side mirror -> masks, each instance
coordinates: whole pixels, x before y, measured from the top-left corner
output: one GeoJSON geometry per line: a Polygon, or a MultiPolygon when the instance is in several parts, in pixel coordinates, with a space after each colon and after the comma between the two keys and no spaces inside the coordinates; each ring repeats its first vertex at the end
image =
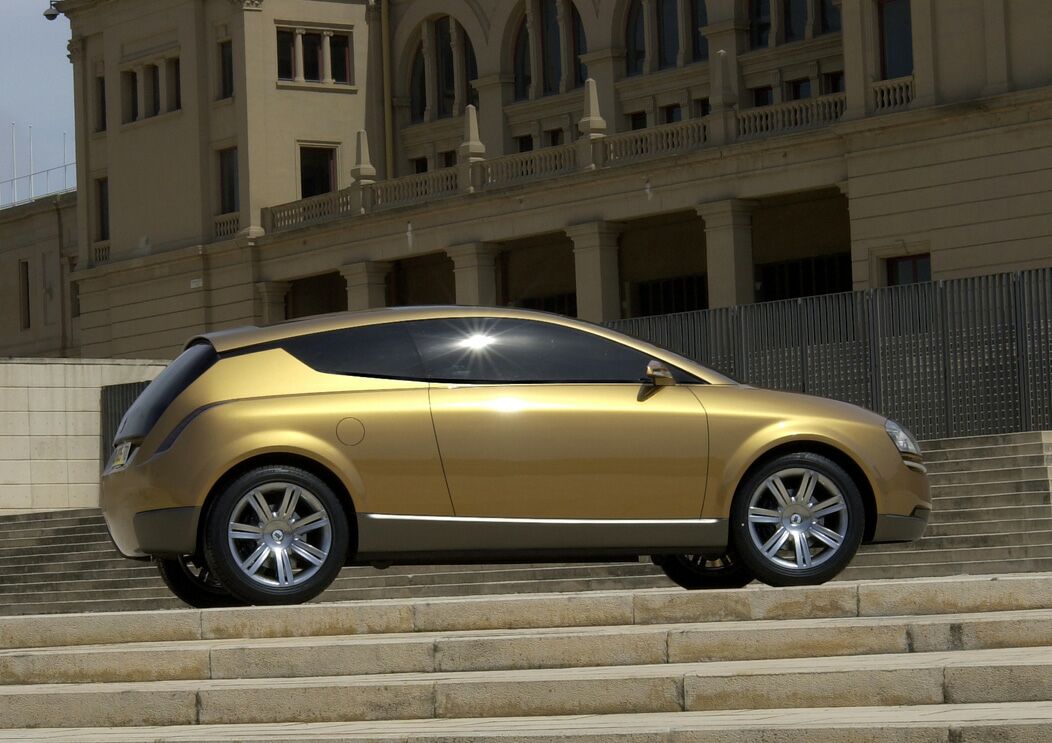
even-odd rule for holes
{"type": "Polygon", "coordinates": [[[648,362],[645,374],[646,378],[650,380],[650,382],[656,386],[665,386],[674,385],[676,382],[672,373],[664,363],[656,360],[652,360],[648,362]]]}

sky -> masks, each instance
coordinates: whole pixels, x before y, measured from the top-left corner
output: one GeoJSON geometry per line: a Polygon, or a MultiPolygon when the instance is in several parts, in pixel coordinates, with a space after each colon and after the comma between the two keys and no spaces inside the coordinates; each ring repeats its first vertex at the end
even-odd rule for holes
{"type": "MultiPolygon", "coordinates": [[[[33,127],[34,171],[40,171],[63,163],[63,132],[67,132],[67,160],[74,160],[74,117],[72,67],[68,60],[66,46],[71,34],[68,21],[64,15],[53,21],[46,20],[42,14],[49,4],[48,0],[0,0],[0,182],[12,178],[11,123],[16,125],[19,175],[27,174],[29,165],[29,125],[33,127]]],[[[10,200],[10,184],[4,184],[0,189],[0,200],[10,200]]],[[[44,180],[38,179],[38,193],[44,180]]]]}

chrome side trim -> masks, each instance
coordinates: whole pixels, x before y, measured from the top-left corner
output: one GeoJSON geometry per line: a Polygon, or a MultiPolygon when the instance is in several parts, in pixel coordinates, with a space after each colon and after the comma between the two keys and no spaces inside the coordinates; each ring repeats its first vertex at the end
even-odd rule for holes
{"type": "Polygon", "coordinates": [[[719,519],[589,519],[490,517],[471,517],[383,514],[362,514],[366,519],[375,520],[480,523],[587,525],[601,526],[606,525],[671,525],[714,524],[719,523],[719,519]]]}
{"type": "Polygon", "coordinates": [[[909,460],[903,460],[905,465],[909,468],[922,474],[927,474],[927,469],[922,463],[916,462],[909,460]]]}

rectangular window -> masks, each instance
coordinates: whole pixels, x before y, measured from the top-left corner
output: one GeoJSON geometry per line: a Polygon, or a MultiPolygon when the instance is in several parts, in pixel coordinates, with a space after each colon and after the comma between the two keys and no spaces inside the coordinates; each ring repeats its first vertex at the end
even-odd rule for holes
{"type": "Polygon", "coordinates": [[[303,61],[304,68],[303,72],[305,80],[314,82],[318,82],[322,81],[322,38],[320,33],[306,33],[302,35],[303,61]]]}
{"type": "Polygon", "coordinates": [[[699,99],[694,99],[692,103],[693,109],[693,115],[695,118],[699,118],[707,116],[711,113],[711,106],[708,98],[701,98],[699,99]]]}
{"type": "Polygon", "coordinates": [[[931,281],[931,267],[930,254],[920,254],[916,255],[890,258],[886,261],[887,271],[887,286],[895,286],[931,281]]]}
{"type": "Polygon", "coordinates": [[[768,48],[769,44],[770,31],[771,25],[770,0],[750,0],[750,40],[752,49],[768,48]]]}
{"type": "Polygon", "coordinates": [[[841,18],[840,9],[834,2],[834,0],[819,0],[820,8],[820,25],[822,33],[826,33],[837,32],[841,30],[841,18]]]}
{"type": "Polygon", "coordinates": [[[661,119],[663,124],[667,124],[676,123],[682,121],[682,108],[678,103],[661,107],[661,119]]]}
{"type": "Polygon", "coordinates": [[[109,205],[108,182],[108,178],[101,178],[96,181],[95,195],[96,197],[96,226],[95,233],[97,241],[108,241],[110,238],[110,222],[109,205]]]}
{"type": "Polygon", "coordinates": [[[286,30],[279,30],[277,33],[277,44],[278,78],[282,80],[293,80],[295,77],[295,49],[294,32],[286,30]]]}
{"type": "Polygon", "coordinates": [[[176,111],[181,109],[181,63],[178,57],[169,58],[166,65],[167,83],[168,111],[176,111]]]}
{"type": "Polygon", "coordinates": [[[439,152],[439,158],[442,164],[442,167],[447,168],[456,166],[457,162],[457,155],[455,150],[439,152]]]}
{"type": "Polygon", "coordinates": [[[145,81],[146,85],[145,98],[147,106],[146,117],[152,117],[160,113],[161,98],[160,100],[160,68],[156,65],[147,65],[145,68],[145,81]]]}
{"type": "Polygon", "coordinates": [[[106,108],[106,88],[104,76],[96,76],[95,98],[96,132],[105,132],[107,127],[106,108]]]}
{"type": "Polygon", "coordinates": [[[639,111],[628,114],[630,130],[639,130],[647,128],[647,115],[645,111],[639,111]]]}
{"type": "Polygon", "coordinates": [[[300,147],[301,199],[333,191],[336,187],[335,158],[335,149],[331,147],[300,147]]]}
{"type": "Polygon", "coordinates": [[[783,0],[784,41],[789,42],[804,40],[807,20],[807,0],[783,0]]]}
{"type": "Polygon", "coordinates": [[[564,142],[564,134],[562,129],[554,129],[548,130],[544,134],[546,146],[552,147],[553,146],[561,146],[564,142]]]}
{"type": "Polygon", "coordinates": [[[769,106],[773,104],[773,88],[770,86],[764,86],[751,89],[752,98],[754,107],[758,107],[769,106]]]}
{"type": "Polygon", "coordinates": [[[30,328],[31,324],[31,317],[30,313],[31,305],[29,271],[29,262],[23,260],[18,262],[19,289],[20,307],[20,326],[22,330],[26,330],[30,328]]]}
{"type": "Polygon", "coordinates": [[[532,151],[534,149],[533,136],[531,135],[524,135],[515,138],[517,151],[521,153],[532,151]]]}
{"type": "Polygon", "coordinates": [[[231,98],[234,94],[234,74],[232,40],[227,40],[219,43],[219,99],[224,99],[231,98]]]}
{"type": "Polygon", "coordinates": [[[878,0],[881,64],[882,79],[888,80],[908,76],[913,73],[913,55],[910,0],[878,0]]]}
{"type": "Polygon", "coordinates": [[[219,214],[227,214],[240,211],[239,200],[238,153],[236,146],[218,151],[219,163],[219,214]]]}
{"type": "Polygon", "coordinates": [[[805,79],[792,80],[786,83],[787,96],[789,100],[803,100],[811,97],[811,80],[805,79]]]}
{"type": "Polygon", "coordinates": [[[844,92],[845,88],[844,72],[840,71],[825,73],[823,76],[823,90],[824,94],[830,94],[844,92]]]}
{"type": "Polygon", "coordinates": [[[411,160],[410,163],[412,168],[412,172],[416,174],[420,174],[428,172],[428,157],[420,157],[411,160]]]}
{"type": "Polygon", "coordinates": [[[129,70],[121,71],[121,85],[122,123],[128,123],[136,121],[139,117],[138,98],[138,77],[135,71],[129,70]]]}
{"type": "Polygon", "coordinates": [[[332,75],[334,82],[342,84],[353,84],[351,49],[351,39],[349,35],[343,34],[334,34],[330,40],[332,75]]]}

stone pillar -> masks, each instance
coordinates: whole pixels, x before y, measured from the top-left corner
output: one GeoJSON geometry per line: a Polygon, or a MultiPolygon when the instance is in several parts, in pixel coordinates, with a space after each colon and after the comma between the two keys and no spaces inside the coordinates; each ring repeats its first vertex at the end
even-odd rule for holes
{"type": "Polygon", "coordinates": [[[697,206],[697,213],[703,218],[705,225],[707,260],[707,278],[710,309],[752,303],[755,296],[752,245],[752,213],[756,206],[755,202],[736,199],[708,203],[697,206]]]}
{"type": "Polygon", "coordinates": [[[715,144],[724,144],[735,140],[737,133],[737,110],[742,84],[739,63],[739,55],[748,49],[748,19],[741,14],[741,4],[709,1],[709,22],[703,31],[708,41],[710,53],[709,61],[710,79],[710,137],[715,144]]]}
{"type": "Polygon", "coordinates": [[[527,26],[530,55],[531,85],[530,83],[529,99],[533,100],[541,97],[543,90],[543,57],[541,41],[541,21],[539,5],[539,0],[525,0],[525,17],[527,26]]]}
{"type": "Polygon", "coordinates": [[[610,49],[590,52],[582,56],[582,61],[586,64],[588,77],[595,81],[600,113],[607,123],[611,132],[616,132],[620,128],[618,124],[618,96],[615,84],[623,75],[625,67],[625,54],[623,49],[615,50],[610,49]]]}
{"type": "Polygon", "coordinates": [[[934,42],[934,23],[933,0],[910,0],[914,71],[914,96],[912,107],[936,105],[937,101],[937,87],[934,42]]]}
{"type": "Polygon", "coordinates": [[[348,264],[341,267],[340,272],[347,282],[347,300],[348,310],[354,311],[385,307],[387,292],[386,279],[391,268],[390,264],[385,262],[364,261],[358,263],[348,264]]]}
{"type": "Polygon", "coordinates": [[[291,285],[287,282],[257,282],[255,286],[260,309],[259,315],[262,325],[271,325],[285,320],[285,299],[291,285]]]}
{"type": "Polygon", "coordinates": [[[461,191],[467,193],[473,193],[482,187],[483,173],[479,163],[483,162],[486,149],[480,139],[476,108],[472,105],[468,105],[465,110],[464,117],[464,138],[458,148],[458,162],[460,186],[461,191]]]}
{"type": "Polygon", "coordinates": [[[602,140],[605,136],[607,125],[605,119],[601,116],[596,83],[593,78],[589,78],[585,81],[583,115],[577,125],[581,136],[576,140],[578,168],[582,170],[594,170],[604,165],[605,150],[602,145],[602,140]]]}
{"type": "MultiPolygon", "coordinates": [[[[273,72],[266,63],[268,41],[273,33],[273,26],[267,27],[261,9],[247,5],[242,11],[234,14],[231,20],[235,59],[241,62],[234,65],[235,83],[235,107],[237,123],[238,168],[240,216],[240,235],[244,237],[257,237],[263,234],[262,210],[267,204],[265,190],[260,187],[261,174],[266,172],[266,163],[269,153],[265,137],[260,135],[267,123],[265,96],[251,94],[273,84],[273,72]]],[[[296,70],[302,75],[302,53],[299,54],[296,70]]]]}
{"type": "Polygon", "coordinates": [[[498,245],[481,242],[476,242],[449,247],[446,252],[453,261],[455,282],[456,300],[457,305],[480,306],[497,306],[496,258],[502,248],[498,245]]]}
{"type": "MultiPolygon", "coordinates": [[[[85,45],[81,37],[76,36],[67,43],[68,58],[73,68],[75,129],[74,141],[77,163],[76,174],[78,194],[76,201],[76,231],[77,265],[81,270],[91,267],[90,254],[94,224],[88,205],[93,184],[89,174],[94,163],[90,160],[89,131],[94,131],[94,123],[90,118],[94,108],[88,104],[92,99],[97,71],[86,69],[85,45]]],[[[107,126],[115,128],[121,118],[109,115],[114,109],[113,102],[120,102],[120,89],[112,90],[112,78],[107,80],[108,87],[107,92],[107,126]]]]}
{"type": "Polygon", "coordinates": [[[507,151],[505,140],[506,130],[503,110],[505,104],[511,101],[514,80],[512,76],[493,74],[479,77],[473,84],[479,95],[478,111],[480,139],[490,157],[504,155],[507,151]]]}
{"type": "Polygon", "coordinates": [[[332,76],[331,39],[334,33],[330,31],[324,31],[322,35],[322,79],[325,84],[333,84],[334,80],[332,76]]]}
{"type": "Polygon", "coordinates": [[[876,50],[878,44],[875,13],[873,8],[856,0],[833,0],[841,9],[842,37],[846,106],[844,120],[862,118],[872,110],[871,84],[878,78],[876,50]]]}
{"type": "Polygon", "coordinates": [[[450,41],[454,70],[454,91],[453,116],[460,115],[466,103],[465,98],[467,86],[466,56],[464,52],[464,44],[459,24],[451,16],[450,21],[450,41]]]}
{"type": "Polygon", "coordinates": [[[561,63],[561,78],[559,82],[559,92],[564,93],[573,89],[575,79],[576,59],[574,55],[574,41],[572,17],[572,0],[556,0],[558,24],[560,31],[560,46],[559,50],[561,63]]]}
{"type": "Polygon", "coordinates": [[[426,102],[424,114],[424,121],[433,121],[437,116],[438,109],[437,102],[437,71],[436,32],[434,20],[426,20],[423,25],[422,34],[422,54],[424,59],[425,75],[425,98],[426,102]]]}
{"type": "Polygon", "coordinates": [[[574,250],[578,317],[587,321],[600,322],[621,318],[620,284],[618,258],[618,240],[621,230],[620,224],[598,221],[569,226],[565,231],[573,242],[574,250]]]}
{"type": "Polygon", "coordinates": [[[355,162],[351,169],[351,175],[354,181],[351,185],[352,195],[352,209],[354,213],[365,214],[372,206],[372,191],[368,188],[375,183],[376,170],[371,161],[368,139],[366,130],[359,130],[356,134],[355,162]]]}
{"type": "Polygon", "coordinates": [[[1010,88],[1007,35],[1005,11],[1005,0],[985,0],[984,10],[985,43],[986,55],[986,85],[983,90],[983,95],[994,95],[1007,92],[1010,88]]]}
{"type": "Polygon", "coordinates": [[[644,32],[645,54],[643,68],[644,74],[652,73],[658,69],[658,31],[657,4],[655,0],[641,0],[644,26],[644,32]]]}
{"type": "Polygon", "coordinates": [[[302,28],[296,28],[294,34],[294,56],[295,74],[294,78],[295,82],[301,83],[305,82],[304,66],[303,36],[306,30],[302,28]]]}

